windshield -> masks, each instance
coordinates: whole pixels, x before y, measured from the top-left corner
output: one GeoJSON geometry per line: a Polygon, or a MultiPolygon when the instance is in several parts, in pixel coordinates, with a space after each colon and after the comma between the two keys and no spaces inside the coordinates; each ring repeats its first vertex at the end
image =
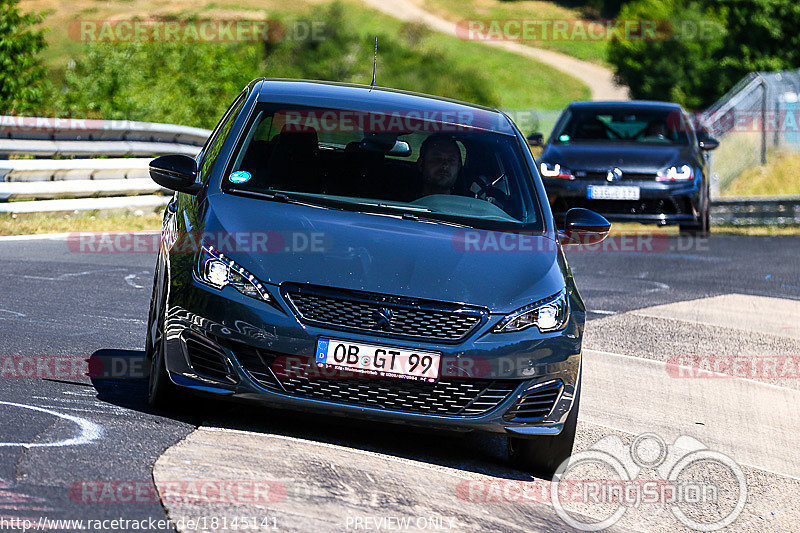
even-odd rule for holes
{"type": "Polygon", "coordinates": [[[410,116],[403,117],[326,109],[294,108],[260,103],[246,129],[222,183],[225,192],[273,200],[302,202],[334,208],[401,216],[430,221],[478,227],[542,230],[543,226],[530,173],[516,137],[444,122],[435,122],[410,116]]]}
{"type": "Polygon", "coordinates": [[[604,143],[628,143],[682,145],[688,144],[688,129],[682,113],[676,110],[641,109],[631,108],[571,108],[560,119],[550,140],[555,144],[579,142],[604,143]]]}

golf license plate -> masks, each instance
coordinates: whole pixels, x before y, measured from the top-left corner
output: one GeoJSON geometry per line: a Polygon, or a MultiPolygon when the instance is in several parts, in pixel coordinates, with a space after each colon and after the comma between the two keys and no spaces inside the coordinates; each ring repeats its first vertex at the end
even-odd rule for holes
{"type": "Polygon", "coordinates": [[[358,343],[349,341],[326,338],[319,338],[316,347],[315,361],[318,367],[335,367],[348,370],[357,373],[385,377],[394,377],[434,382],[439,377],[440,353],[420,351],[411,349],[358,343]]]}
{"type": "Polygon", "coordinates": [[[612,200],[638,200],[640,197],[640,188],[633,186],[593,186],[591,185],[587,187],[587,199],[612,200]]]}

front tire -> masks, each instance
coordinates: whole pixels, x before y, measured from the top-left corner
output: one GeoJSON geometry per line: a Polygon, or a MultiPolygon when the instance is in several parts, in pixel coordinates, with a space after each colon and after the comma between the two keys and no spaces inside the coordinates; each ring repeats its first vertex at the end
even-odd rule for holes
{"type": "Polygon", "coordinates": [[[154,287],[151,300],[145,351],[146,360],[149,364],[148,394],[147,399],[149,405],[154,408],[163,409],[174,408],[179,405],[184,394],[170,379],[165,365],[165,314],[166,292],[163,286],[165,280],[159,275],[161,271],[157,263],[157,270],[154,281],[154,287]]]}
{"type": "Polygon", "coordinates": [[[710,205],[707,199],[699,216],[697,224],[685,225],[679,225],[679,231],[680,235],[696,237],[707,237],[710,233],[710,205]]]}
{"type": "Polygon", "coordinates": [[[518,469],[551,480],[561,463],[569,458],[572,453],[576,432],[580,397],[580,382],[579,382],[572,408],[561,433],[555,436],[537,436],[532,438],[508,437],[508,452],[511,465],[518,469]]]}

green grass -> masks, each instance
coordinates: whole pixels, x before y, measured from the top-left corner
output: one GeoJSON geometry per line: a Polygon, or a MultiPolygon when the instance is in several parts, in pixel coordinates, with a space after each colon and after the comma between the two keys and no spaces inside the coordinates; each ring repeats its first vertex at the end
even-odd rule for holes
{"type": "MultiPolygon", "coordinates": [[[[791,235],[800,235],[800,226],[747,226],[713,225],[711,231],[711,238],[716,235],[772,236],[791,235]]],[[[661,227],[654,225],[650,225],[635,223],[616,223],[612,223],[611,235],[639,235],[649,233],[657,235],[679,236],[679,226],[667,226],[661,227]]]]}
{"type": "MultiPolygon", "coordinates": [[[[429,44],[451,57],[455,67],[478,67],[493,80],[503,108],[512,109],[527,109],[550,110],[563,109],[570,101],[590,98],[589,88],[575,78],[571,78],[551,67],[513,53],[488,47],[481,43],[466,41],[453,37],[437,33],[431,33],[428,38],[429,44]]],[[[399,32],[404,23],[371,10],[361,9],[354,14],[357,27],[367,34],[380,29],[390,32],[399,32]]]]}
{"type": "Polygon", "coordinates": [[[768,163],[747,169],[736,178],[724,192],[724,196],[766,196],[789,195],[800,195],[800,154],[793,152],[776,152],[768,155],[768,163]]]}
{"type": "Polygon", "coordinates": [[[0,236],[91,231],[127,231],[160,230],[162,218],[163,208],[159,208],[157,212],[145,212],[139,215],[129,212],[88,212],[67,215],[61,214],[22,214],[16,215],[0,214],[0,236]]]}
{"type": "MultiPolygon", "coordinates": [[[[585,20],[583,13],[577,9],[566,7],[556,2],[532,0],[520,0],[512,2],[497,0],[425,0],[424,5],[427,10],[449,20],[456,22],[468,19],[484,20],[489,19],[513,20],[517,21],[522,20],[537,22],[547,20],[564,20],[568,21],[585,20]]],[[[570,40],[556,39],[543,35],[548,38],[519,42],[531,46],[556,51],[590,62],[607,65],[606,56],[607,40],[578,39],[570,40]]]]}

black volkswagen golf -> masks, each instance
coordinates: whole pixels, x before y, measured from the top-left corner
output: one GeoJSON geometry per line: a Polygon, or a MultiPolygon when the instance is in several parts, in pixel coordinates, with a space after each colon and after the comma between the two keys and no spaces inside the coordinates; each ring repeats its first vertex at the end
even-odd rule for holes
{"type": "MultiPolygon", "coordinates": [[[[679,104],[659,102],[628,101],[624,102],[576,102],[567,107],[558,120],[538,161],[551,206],[557,219],[573,207],[584,207],[596,210],[611,220],[661,224],[678,224],[682,233],[703,235],[709,232],[709,170],[707,152],[718,145],[717,141],[695,130],[691,118],[679,104]]],[[[541,134],[533,134],[528,138],[534,145],[541,134]]]]}
{"type": "Polygon", "coordinates": [[[251,83],[235,100],[197,158],[178,155],[160,157],[151,163],[151,177],[177,193],[166,209],[150,309],[146,356],[150,363],[149,403],[168,408],[192,391],[305,412],[310,416],[341,416],[464,431],[485,431],[509,436],[510,457],[521,467],[550,475],[570,453],[575,435],[581,379],[581,345],[586,312],[561,249],[563,243],[600,241],[610,227],[605,218],[581,208],[567,213],[565,231],[558,233],[525,138],[507,116],[497,110],[429,96],[375,87],[304,81],[259,79],[251,83]]]}

